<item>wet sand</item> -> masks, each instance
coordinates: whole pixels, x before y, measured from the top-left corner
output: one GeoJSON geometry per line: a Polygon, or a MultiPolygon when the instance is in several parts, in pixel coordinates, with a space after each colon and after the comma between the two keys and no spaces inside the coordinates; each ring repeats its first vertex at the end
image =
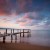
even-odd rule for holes
{"type": "Polygon", "coordinates": [[[27,43],[4,43],[0,42],[0,50],[50,50],[50,47],[44,46],[34,45],[27,43]]]}

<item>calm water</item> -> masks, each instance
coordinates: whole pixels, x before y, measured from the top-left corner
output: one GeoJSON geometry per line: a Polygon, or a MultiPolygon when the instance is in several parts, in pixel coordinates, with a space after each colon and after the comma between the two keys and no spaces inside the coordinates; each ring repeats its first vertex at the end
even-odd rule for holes
{"type": "MultiPolygon", "coordinates": [[[[16,35],[19,36],[17,38],[17,42],[27,42],[31,44],[35,44],[45,46],[50,46],[50,30],[32,30],[31,33],[31,37],[27,37],[27,35],[26,33],[24,39],[22,36],[20,39],[20,35],[16,35]]],[[[11,42],[11,37],[9,36],[7,37],[6,38],[6,42],[11,42]]],[[[13,42],[15,42],[15,36],[13,36],[13,42]]],[[[4,39],[0,38],[0,42],[1,41],[4,39]]],[[[3,30],[0,31],[3,33],[3,30]]],[[[10,32],[10,31],[11,30],[7,31],[10,32]]],[[[5,30],[4,31],[5,33],[5,30]]]]}

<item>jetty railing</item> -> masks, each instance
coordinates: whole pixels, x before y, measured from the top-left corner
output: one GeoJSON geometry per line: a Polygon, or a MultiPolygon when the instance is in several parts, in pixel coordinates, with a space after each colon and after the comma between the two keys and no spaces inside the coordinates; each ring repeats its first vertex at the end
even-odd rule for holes
{"type": "Polygon", "coordinates": [[[4,34],[3,35],[0,31],[0,38],[3,37],[3,43],[5,43],[6,36],[11,36],[11,43],[13,39],[13,35],[15,35],[15,40],[17,40],[17,34],[21,35],[20,36],[21,37],[22,37],[21,34],[23,34],[23,37],[25,37],[25,32],[26,34],[27,32],[28,38],[31,32],[31,30],[30,29],[13,29],[9,28],[11,31],[11,33],[8,33],[8,28],[4,28],[5,30],[4,34]],[[14,31],[16,30],[17,32],[14,31]],[[22,30],[22,31],[21,32],[21,30],[22,30]]]}

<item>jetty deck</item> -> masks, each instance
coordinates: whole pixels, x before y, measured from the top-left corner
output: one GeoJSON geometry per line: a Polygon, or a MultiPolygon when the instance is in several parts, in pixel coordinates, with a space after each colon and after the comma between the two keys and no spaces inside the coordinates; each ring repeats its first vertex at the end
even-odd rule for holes
{"type": "MultiPolygon", "coordinates": [[[[17,34],[21,35],[20,36],[20,38],[22,33],[24,38],[25,36],[25,34],[26,32],[29,38],[29,33],[30,35],[31,31],[30,29],[14,29],[9,28],[5,28],[4,27],[5,31],[3,35],[0,31],[0,38],[3,37],[3,43],[5,43],[5,40],[7,36],[11,36],[11,43],[13,39],[13,35],[15,35],[15,40],[17,40],[17,34]],[[12,30],[11,31],[11,33],[8,33],[8,29],[12,30]],[[17,32],[14,31],[16,30],[17,32]],[[22,30],[22,31],[21,32],[21,30],[22,30]]],[[[1,29],[1,28],[0,27],[0,29],[1,29]]]]}

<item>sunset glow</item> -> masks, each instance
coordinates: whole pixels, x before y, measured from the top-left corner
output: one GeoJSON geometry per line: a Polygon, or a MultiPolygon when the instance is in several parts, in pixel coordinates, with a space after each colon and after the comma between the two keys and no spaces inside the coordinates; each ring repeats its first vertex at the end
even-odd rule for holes
{"type": "Polygon", "coordinates": [[[13,25],[14,28],[19,26],[20,28],[20,26],[23,27],[21,26],[27,27],[25,26],[35,27],[35,25],[37,29],[39,26],[39,29],[43,29],[41,28],[45,29],[45,28],[49,29],[50,27],[50,1],[48,0],[44,1],[46,0],[35,0],[37,1],[33,0],[0,0],[0,27],[6,27],[4,26],[8,27],[12,27],[13,25]]]}

